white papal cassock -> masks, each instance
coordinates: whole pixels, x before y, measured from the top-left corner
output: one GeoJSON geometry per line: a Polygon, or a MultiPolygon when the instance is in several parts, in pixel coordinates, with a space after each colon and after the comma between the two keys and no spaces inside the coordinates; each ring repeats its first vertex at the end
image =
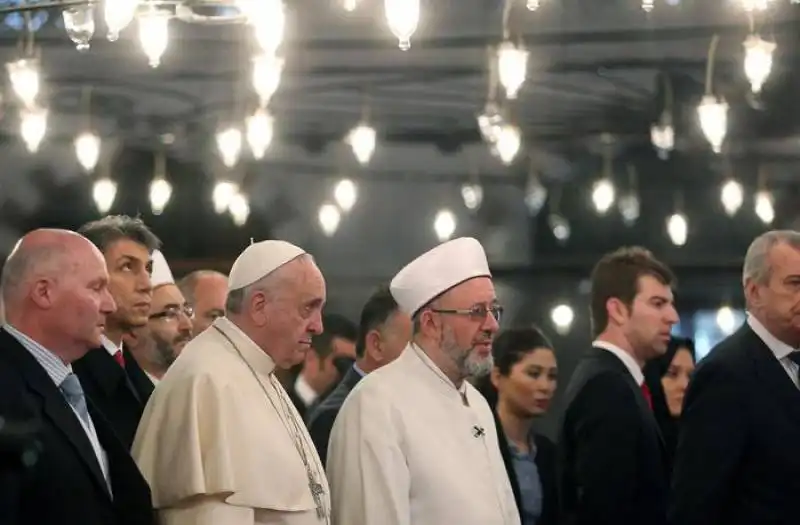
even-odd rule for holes
{"type": "Polygon", "coordinates": [[[296,425],[302,446],[315,478],[324,488],[323,502],[326,513],[330,515],[330,499],[322,465],[299,415],[273,373],[275,366],[271,358],[227,318],[221,318],[187,345],[179,358],[170,368],[150,399],[140,424],[133,448],[134,459],[150,485],[161,525],[249,525],[254,524],[317,525],[326,523],[326,518],[318,518],[305,466],[286,425],[296,425]]]}
{"type": "Polygon", "coordinates": [[[459,391],[421,349],[411,343],[396,361],[370,374],[362,380],[347,398],[334,424],[330,441],[327,465],[332,494],[334,525],[520,525],[519,515],[500,453],[492,412],[482,395],[466,381],[459,391]],[[468,406],[464,404],[462,393],[466,395],[468,406]]]}

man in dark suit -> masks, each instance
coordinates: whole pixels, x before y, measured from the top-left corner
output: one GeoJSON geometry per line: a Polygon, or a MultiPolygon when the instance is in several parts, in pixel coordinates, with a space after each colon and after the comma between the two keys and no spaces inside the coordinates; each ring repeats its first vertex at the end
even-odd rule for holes
{"type": "Polygon", "coordinates": [[[306,354],[302,367],[295,378],[292,387],[286,391],[302,418],[306,421],[308,414],[336,385],[343,378],[336,364],[337,360],[346,359],[354,360],[356,353],[357,328],[353,322],[342,316],[333,314],[324,316],[323,320],[324,332],[312,337],[311,349],[306,354]]]}
{"type": "Polygon", "coordinates": [[[116,307],[107,287],[108,276],[102,255],[89,241],[75,233],[62,230],[37,230],[24,236],[6,262],[2,276],[2,292],[7,308],[7,324],[0,329],[0,414],[12,421],[34,423],[36,445],[27,449],[19,464],[12,468],[6,461],[0,472],[0,523],[12,525],[24,525],[56,523],[90,525],[151,525],[155,523],[149,489],[131,457],[102,414],[85,394],[70,364],[100,343],[106,317],[116,307]]]}
{"type": "Polygon", "coordinates": [[[358,337],[356,345],[357,361],[346,373],[341,381],[326,398],[310,412],[307,421],[310,435],[315,445],[321,460],[325,465],[330,434],[337,415],[346,397],[364,375],[391,362],[400,355],[411,337],[411,322],[408,316],[398,310],[398,306],[387,287],[381,287],[368,300],[361,312],[358,337]]]}
{"type": "Polygon", "coordinates": [[[118,309],[108,317],[105,329],[105,335],[99,348],[93,349],[75,363],[74,368],[87,393],[111,424],[114,430],[129,449],[132,445],[141,415],[153,389],[153,384],[130,353],[123,348],[123,338],[133,330],[147,324],[152,298],[150,275],[152,268],[152,252],[160,247],[160,241],[141,220],[123,216],[108,216],[84,225],[79,231],[103,253],[109,273],[109,289],[118,309]]]}
{"type": "Polygon", "coordinates": [[[748,314],[747,322],[737,331],[714,348],[696,369],[685,398],[673,471],[673,494],[668,521],[675,525],[717,524],[734,525],[795,525],[800,519],[797,502],[800,491],[800,457],[794,451],[795,444],[800,442],[800,391],[798,387],[798,369],[800,341],[800,233],[793,231],[770,231],[755,239],[746,253],[743,272],[743,282],[748,314]]]}
{"type": "Polygon", "coordinates": [[[589,352],[582,357],[568,384],[557,457],[563,523],[581,525],[659,525],[665,523],[668,492],[668,477],[662,440],[649,404],[649,395],[644,386],[642,367],[646,361],[666,351],[672,326],[678,322],[671,288],[674,278],[669,269],[643,248],[623,248],[603,257],[596,265],[591,278],[591,316],[595,340],[589,352]]]}

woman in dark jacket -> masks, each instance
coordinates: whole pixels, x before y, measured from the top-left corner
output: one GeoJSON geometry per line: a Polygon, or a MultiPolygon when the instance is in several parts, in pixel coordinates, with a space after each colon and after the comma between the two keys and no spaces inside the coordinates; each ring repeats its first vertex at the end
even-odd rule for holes
{"type": "Polygon", "coordinates": [[[645,381],[651,391],[654,415],[659,425],[665,444],[669,465],[671,466],[678,436],[679,418],[681,414],[683,399],[696,363],[694,344],[693,339],[672,337],[665,354],[647,363],[644,369],[645,381]]]}
{"type": "Polygon", "coordinates": [[[557,521],[558,507],[555,468],[555,445],[546,437],[536,433],[533,429],[535,419],[545,414],[556,389],[557,377],[557,364],[552,345],[537,328],[504,330],[493,343],[494,366],[490,376],[479,382],[479,387],[493,408],[501,452],[507,470],[521,518],[522,525],[554,525],[557,521]]]}

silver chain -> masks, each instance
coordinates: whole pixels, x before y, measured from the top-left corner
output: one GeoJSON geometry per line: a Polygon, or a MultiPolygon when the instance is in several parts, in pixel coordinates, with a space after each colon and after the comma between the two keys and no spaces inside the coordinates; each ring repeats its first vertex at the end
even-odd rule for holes
{"type": "MultiPolygon", "coordinates": [[[[228,335],[217,326],[213,326],[228,342],[248,368],[267,399],[270,403],[281,421],[282,425],[287,432],[305,467],[311,493],[317,507],[317,515],[320,519],[324,518],[326,524],[330,524],[328,513],[324,507],[322,496],[326,493],[315,476],[305,449],[308,444],[295,418],[291,413],[291,408],[278,387],[274,383],[274,374],[269,374],[270,385],[280,400],[281,408],[280,411],[254,369],[228,335]]],[[[318,470],[316,463],[313,470],[318,470]]]]}

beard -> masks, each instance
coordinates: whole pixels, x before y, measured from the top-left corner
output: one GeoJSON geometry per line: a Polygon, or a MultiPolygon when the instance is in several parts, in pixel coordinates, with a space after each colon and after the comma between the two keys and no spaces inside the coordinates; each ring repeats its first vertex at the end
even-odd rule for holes
{"type": "Polygon", "coordinates": [[[456,365],[459,375],[464,379],[472,377],[475,378],[484,376],[490,373],[493,367],[493,357],[491,353],[486,358],[481,358],[476,352],[475,346],[471,346],[465,349],[460,347],[455,338],[455,334],[449,326],[445,326],[442,334],[441,343],[441,347],[443,351],[456,365]]]}
{"type": "Polygon", "coordinates": [[[154,348],[153,356],[155,361],[161,369],[166,370],[177,358],[177,353],[175,349],[178,344],[188,341],[191,337],[187,334],[181,334],[171,341],[166,340],[152,333],[154,348]]]}

